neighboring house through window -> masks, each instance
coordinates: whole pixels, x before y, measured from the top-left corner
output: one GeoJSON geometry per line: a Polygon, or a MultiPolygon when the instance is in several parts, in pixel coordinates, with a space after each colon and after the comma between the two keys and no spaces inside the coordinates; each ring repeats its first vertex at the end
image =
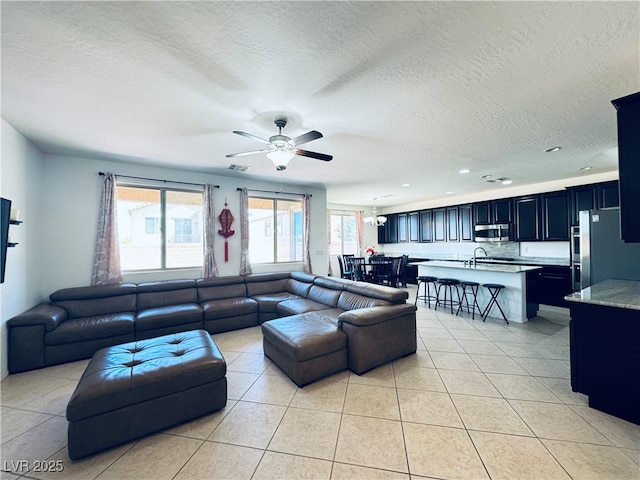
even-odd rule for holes
{"type": "Polygon", "coordinates": [[[355,212],[337,211],[331,211],[330,218],[330,235],[331,241],[329,255],[358,254],[358,242],[357,237],[355,212]]]}
{"type": "Polygon", "coordinates": [[[127,186],[117,185],[117,210],[120,253],[122,270],[127,271],[178,268],[201,267],[203,260],[203,235],[202,192],[138,186],[127,186]]]}
{"type": "Polygon", "coordinates": [[[250,196],[248,201],[249,219],[249,251],[251,263],[255,264],[262,263],[272,263],[299,262],[303,261],[303,224],[303,205],[302,200],[258,197],[250,196]]]}

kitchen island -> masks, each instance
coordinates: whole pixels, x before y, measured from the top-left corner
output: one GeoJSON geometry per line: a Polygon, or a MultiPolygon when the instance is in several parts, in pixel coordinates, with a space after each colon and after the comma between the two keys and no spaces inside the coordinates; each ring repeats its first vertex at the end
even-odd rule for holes
{"type": "Polygon", "coordinates": [[[570,351],[571,385],[573,390],[589,396],[589,406],[640,425],[640,281],[622,280],[606,280],[564,297],[570,304],[570,351]]]}
{"type": "MultiPolygon", "coordinates": [[[[507,264],[499,264],[479,263],[471,266],[462,262],[448,261],[429,261],[417,263],[419,276],[433,276],[439,278],[453,278],[463,281],[474,281],[480,284],[478,292],[478,304],[484,309],[491,297],[487,289],[481,286],[486,283],[494,283],[501,284],[506,287],[499,295],[498,300],[509,322],[525,323],[537,313],[538,305],[534,300],[535,277],[536,271],[542,268],[538,266],[527,266],[507,264]]],[[[490,317],[502,318],[498,309],[494,307],[489,314],[490,317]]]]}

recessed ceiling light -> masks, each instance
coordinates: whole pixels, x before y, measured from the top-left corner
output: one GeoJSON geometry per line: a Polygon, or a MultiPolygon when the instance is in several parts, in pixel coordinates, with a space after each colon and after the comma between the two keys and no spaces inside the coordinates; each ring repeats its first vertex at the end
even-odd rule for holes
{"type": "Polygon", "coordinates": [[[580,168],[577,170],[582,171],[589,170],[593,168],[592,166],[584,166],[580,168]]]}
{"type": "Polygon", "coordinates": [[[555,146],[557,147],[552,147],[544,150],[545,153],[549,153],[558,151],[563,147],[555,146]]]}
{"type": "Polygon", "coordinates": [[[445,194],[450,195],[454,193],[453,191],[449,191],[445,192],[445,194]]]}
{"type": "Polygon", "coordinates": [[[464,169],[460,169],[459,172],[461,174],[466,174],[470,172],[470,169],[466,168],[462,168],[464,169]]]}
{"type": "Polygon", "coordinates": [[[510,179],[506,178],[501,181],[502,185],[508,185],[513,183],[514,182],[510,179]]]}
{"type": "Polygon", "coordinates": [[[410,187],[410,184],[409,183],[406,183],[402,184],[402,187],[410,187]]]}

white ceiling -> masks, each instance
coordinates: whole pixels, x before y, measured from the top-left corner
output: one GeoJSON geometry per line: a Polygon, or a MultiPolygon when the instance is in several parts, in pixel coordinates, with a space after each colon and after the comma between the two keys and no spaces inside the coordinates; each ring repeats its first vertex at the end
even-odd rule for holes
{"type": "Polygon", "coordinates": [[[380,207],[446,197],[447,190],[457,196],[502,189],[479,178],[486,174],[511,178],[515,186],[617,170],[615,110],[609,101],[640,90],[640,2],[2,2],[2,117],[45,152],[152,164],[228,175],[251,176],[326,187],[329,203],[366,206],[376,196],[380,207]],[[239,129],[265,138],[277,133],[272,123],[279,112],[290,120],[283,133],[293,137],[315,128],[325,136],[302,147],[335,156],[330,163],[296,156],[283,173],[261,154],[229,159],[224,154],[260,149],[260,144],[231,132],[239,129]],[[233,173],[227,169],[232,162],[252,167],[246,173],[233,173]],[[559,152],[545,155],[544,148],[562,146],[559,152]],[[586,164],[594,168],[586,173],[577,170],[586,164]],[[460,168],[471,168],[469,175],[458,174],[460,168]]]}

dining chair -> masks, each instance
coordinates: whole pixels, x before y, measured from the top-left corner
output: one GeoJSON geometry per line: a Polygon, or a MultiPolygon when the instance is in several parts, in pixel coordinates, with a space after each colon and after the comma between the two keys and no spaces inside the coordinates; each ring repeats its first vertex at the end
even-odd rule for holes
{"type": "Polygon", "coordinates": [[[349,257],[353,257],[355,255],[338,255],[337,257],[340,269],[340,274],[341,278],[349,279],[353,279],[354,276],[352,271],[347,263],[349,257]]]}
{"type": "Polygon", "coordinates": [[[346,260],[348,266],[348,270],[350,270],[353,274],[353,280],[360,281],[364,281],[366,274],[364,265],[365,265],[365,257],[353,257],[347,257],[346,260]]]}

